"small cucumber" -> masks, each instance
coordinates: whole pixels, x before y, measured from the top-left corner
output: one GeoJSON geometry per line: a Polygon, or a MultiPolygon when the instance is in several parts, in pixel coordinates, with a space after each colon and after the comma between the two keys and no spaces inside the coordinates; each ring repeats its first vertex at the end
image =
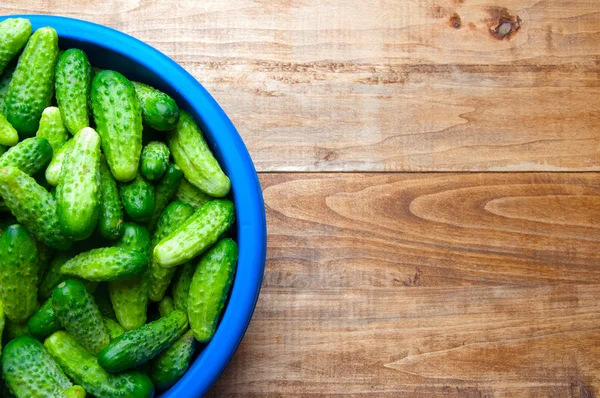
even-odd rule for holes
{"type": "Polygon", "coordinates": [[[140,175],[137,175],[133,181],[126,183],[122,183],[120,187],[120,192],[121,198],[125,211],[131,218],[134,221],[142,223],[150,220],[152,216],[155,204],[155,196],[154,187],[140,175]]]}
{"type": "Polygon", "coordinates": [[[43,277],[39,286],[39,296],[45,299],[50,297],[55,287],[68,279],[75,279],[84,284],[88,292],[92,293],[96,290],[97,282],[93,282],[66,276],[62,274],[60,270],[63,264],[76,254],[72,251],[59,251],[51,261],[43,277]]]}
{"type": "Polygon", "coordinates": [[[115,313],[111,302],[107,284],[105,283],[100,283],[93,295],[96,303],[103,317],[111,319],[116,320],[115,313]]]}
{"type": "Polygon", "coordinates": [[[64,159],[70,151],[76,141],[72,138],[64,144],[54,155],[46,170],[45,175],[46,180],[50,186],[57,186],[59,182],[60,176],[62,169],[62,164],[64,159]]]}
{"type": "Polygon", "coordinates": [[[72,280],[68,280],[58,285],[54,290],[52,294],[52,304],[56,315],[65,329],[71,334],[91,353],[95,355],[109,343],[110,339],[101,315],[91,295],[82,283],[72,280]]]}
{"type": "Polygon", "coordinates": [[[86,54],[80,49],[68,49],[59,57],[56,68],[56,74],[55,89],[57,102],[63,116],[64,122],[70,133],[74,135],[78,133],[84,128],[89,126],[89,111],[90,95],[93,72],[90,63],[86,54]]]}
{"type": "Polygon", "coordinates": [[[88,393],[98,397],[109,398],[152,398],[154,394],[154,386],[147,376],[139,372],[130,372],[117,375],[108,374],[98,363],[97,359],[86,351],[71,335],[63,331],[58,331],[46,339],[44,344],[50,353],[60,365],[63,370],[70,378],[83,387],[88,393]]]}
{"type": "Polygon", "coordinates": [[[92,109],[98,132],[102,138],[102,147],[112,174],[117,181],[124,182],[131,181],[136,177],[142,149],[142,115],[139,102],[136,96],[134,87],[124,76],[115,71],[103,70],[93,78],[91,93],[92,109]]]}
{"type": "Polygon", "coordinates": [[[212,338],[215,332],[220,315],[228,295],[234,277],[238,254],[237,244],[232,240],[227,238],[221,240],[210,249],[203,257],[196,268],[189,291],[188,304],[188,314],[191,327],[197,340],[201,342],[207,342],[212,338]]]}
{"type": "Polygon", "coordinates": [[[13,146],[17,144],[19,139],[18,133],[8,121],[4,115],[0,112],[0,145],[7,146],[13,146]]]}
{"type": "Polygon", "coordinates": [[[167,169],[167,170],[155,188],[155,203],[152,217],[149,223],[149,230],[153,231],[160,216],[167,205],[171,200],[174,194],[183,178],[183,174],[178,165],[170,164],[167,169]]]}
{"type": "Polygon", "coordinates": [[[176,126],[179,119],[180,113],[179,109],[175,101],[168,95],[152,87],[142,83],[136,82],[132,82],[141,106],[143,118],[143,122],[158,131],[167,131],[172,129],[176,126]]]}
{"type": "Polygon", "coordinates": [[[63,122],[60,110],[56,107],[48,107],[43,111],[36,137],[41,137],[47,140],[52,148],[53,152],[53,159],[57,153],[70,138],[63,122]]]}
{"type": "Polygon", "coordinates": [[[9,227],[0,238],[0,273],[0,298],[3,303],[5,315],[13,321],[18,323],[26,321],[35,310],[37,297],[37,287],[39,275],[38,250],[35,242],[23,226],[16,224],[9,227]]]}
{"type": "Polygon", "coordinates": [[[195,350],[196,341],[194,337],[193,332],[190,330],[185,333],[167,349],[152,361],[149,374],[157,389],[161,390],[165,390],[171,387],[184,375],[188,368],[195,350]]]}
{"type": "MultiPolygon", "coordinates": [[[[168,236],[194,214],[193,208],[189,205],[175,201],[168,205],[159,219],[156,230],[153,237],[151,247],[153,248],[161,241],[168,236]]],[[[174,274],[176,268],[165,268],[160,266],[154,259],[150,264],[147,275],[148,280],[149,296],[150,300],[157,302],[163,298],[174,274]]]]}
{"type": "Polygon", "coordinates": [[[24,140],[11,148],[0,157],[0,168],[9,166],[16,167],[27,174],[32,175],[36,173],[44,167],[49,162],[52,157],[52,148],[48,141],[44,138],[38,137],[32,137],[24,140]]]}
{"type": "Polygon", "coordinates": [[[200,254],[218,240],[218,239],[232,224],[234,220],[234,207],[233,203],[227,200],[214,200],[207,203],[176,230],[157,244],[153,251],[154,258],[160,265],[167,268],[176,266],[185,263],[200,254]]]}
{"type": "Polygon", "coordinates": [[[231,186],[229,178],[224,174],[218,162],[212,153],[205,140],[201,131],[192,118],[188,113],[182,111],[180,119],[176,128],[168,133],[167,137],[168,145],[175,162],[182,170],[187,180],[193,185],[208,195],[215,197],[222,197],[228,194],[231,186]]]}
{"type": "Polygon", "coordinates": [[[29,20],[22,18],[10,18],[0,22],[0,75],[10,62],[21,50],[26,44],[32,32],[32,26],[29,20]]]}
{"type": "Polygon", "coordinates": [[[123,233],[120,239],[116,242],[115,247],[138,252],[145,255],[149,262],[150,256],[150,248],[151,242],[150,235],[146,227],[141,226],[134,223],[126,222],[123,226],[123,233]]]}
{"type": "Polygon", "coordinates": [[[62,232],[66,235],[76,240],[81,240],[89,238],[96,227],[100,211],[100,158],[101,154],[100,143],[100,137],[93,128],[86,127],[74,137],[75,142],[63,161],[61,173],[56,193],[57,203],[57,213],[62,232]]]}
{"type": "Polygon", "coordinates": [[[6,115],[6,98],[8,91],[9,86],[12,76],[17,64],[16,59],[7,66],[2,74],[0,74],[0,114],[6,115]]]}
{"type": "Polygon", "coordinates": [[[101,195],[100,215],[98,223],[99,230],[102,237],[108,240],[114,240],[121,236],[123,229],[123,207],[121,202],[117,185],[109,169],[104,157],[102,156],[100,170],[100,191],[101,195]]]}
{"type": "Polygon", "coordinates": [[[59,319],[54,310],[52,303],[52,299],[50,298],[30,317],[27,323],[27,326],[32,335],[37,338],[42,339],[60,329],[62,326],[59,319]]]}
{"type": "Polygon", "coordinates": [[[6,102],[6,115],[8,120],[18,132],[24,136],[33,136],[38,129],[41,116],[44,109],[51,105],[54,89],[54,75],[58,52],[58,36],[55,30],[49,27],[45,27],[37,30],[29,39],[21,56],[9,86],[6,102]]]}
{"type": "Polygon", "coordinates": [[[113,320],[109,318],[104,317],[103,320],[106,328],[110,337],[111,341],[123,334],[125,330],[120,324],[113,320]]]}
{"type": "Polygon", "coordinates": [[[175,310],[172,297],[166,296],[159,302],[158,306],[160,317],[163,317],[169,314],[175,310]]]}
{"type": "MultiPolygon", "coordinates": [[[[155,181],[162,177],[166,170],[169,163],[170,152],[166,144],[159,141],[153,141],[146,145],[143,149],[141,157],[141,173],[143,177],[150,181],[155,181]]],[[[11,144],[3,144],[7,146],[11,144]]],[[[0,144],[2,144],[1,140],[0,144]]]]}
{"type": "Polygon", "coordinates": [[[112,373],[119,372],[142,365],[157,356],[168,347],[184,333],[188,325],[188,321],[186,315],[180,311],[175,311],[167,316],[156,321],[146,324],[135,330],[126,332],[121,336],[112,341],[107,347],[102,350],[98,356],[98,363],[106,370],[112,373]]]}
{"type": "Polygon", "coordinates": [[[190,261],[179,267],[173,281],[172,292],[175,309],[184,311],[187,315],[187,308],[190,286],[196,268],[194,262],[190,261]]]}
{"type": "Polygon", "coordinates": [[[61,272],[66,275],[75,276],[91,281],[95,281],[99,282],[131,279],[144,273],[148,265],[148,260],[147,256],[136,251],[132,251],[117,247],[110,247],[108,248],[100,248],[81,253],[68,261],[61,267],[61,272]]]}
{"type": "Polygon", "coordinates": [[[27,336],[23,336],[12,341],[5,347],[2,359],[2,369],[5,380],[11,391],[19,398],[63,398],[65,391],[73,386],[58,364],[39,341],[27,336]]]}

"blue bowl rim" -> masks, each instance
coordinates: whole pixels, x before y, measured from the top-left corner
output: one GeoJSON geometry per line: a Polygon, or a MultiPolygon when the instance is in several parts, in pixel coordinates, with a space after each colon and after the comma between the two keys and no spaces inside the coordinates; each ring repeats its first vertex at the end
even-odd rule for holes
{"type": "Polygon", "coordinates": [[[86,42],[120,54],[142,65],[163,79],[164,83],[178,91],[193,108],[189,110],[203,128],[209,142],[219,148],[221,160],[224,164],[232,183],[238,230],[239,258],[237,271],[229,301],[214,337],[206,346],[178,383],[160,396],[162,397],[203,396],[218,378],[234,354],[244,335],[251,319],[261,287],[266,259],[266,221],[264,204],[259,179],[247,149],[233,124],[219,105],[197,80],[177,63],[153,47],[131,36],[111,28],[90,22],[66,17],[43,15],[20,15],[0,16],[0,20],[17,17],[28,18],[35,29],[45,26],[52,26],[61,38],[86,42]]]}

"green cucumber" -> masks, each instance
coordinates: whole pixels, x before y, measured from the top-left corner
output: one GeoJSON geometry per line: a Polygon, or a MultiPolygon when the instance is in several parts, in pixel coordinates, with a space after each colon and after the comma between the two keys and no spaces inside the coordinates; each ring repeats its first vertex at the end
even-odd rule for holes
{"type": "Polygon", "coordinates": [[[76,385],[64,391],[64,398],[86,398],[86,393],[84,388],[76,385]]]}
{"type": "Polygon", "coordinates": [[[27,336],[23,336],[12,341],[5,347],[2,359],[2,369],[5,380],[9,388],[18,398],[63,398],[65,391],[73,386],[58,364],[39,341],[27,336]]]}
{"type": "Polygon", "coordinates": [[[199,209],[206,203],[214,199],[201,191],[190,183],[184,178],[179,185],[179,186],[174,195],[174,199],[193,206],[195,210],[199,209]]]}
{"type": "Polygon", "coordinates": [[[152,87],[142,83],[136,82],[132,82],[141,106],[143,118],[143,122],[158,131],[167,131],[172,129],[176,126],[179,119],[180,113],[179,109],[175,101],[168,95],[152,87]]]}
{"type": "Polygon", "coordinates": [[[39,275],[38,251],[36,243],[30,236],[25,227],[16,224],[9,227],[0,238],[0,273],[0,298],[3,303],[5,315],[13,321],[18,323],[26,321],[35,310],[37,303],[37,286],[39,275]]]}
{"type": "Polygon", "coordinates": [[[136,96],[134,88],[130,81],[117,72],[106,70],[95,75],[92,83],[91,98],[93,113],[98,132],[102,138],[102,147],[111,171],[115,179],[120,182],[131,181],[136,177],[142,149],[142,115],[139,102],[136,96]]]}
{"type": "MultiPolygon", "coordinates": [[[[158,221],[156,230],[153,237],[151,247],[153,248],[161,241],[168,236],[194,214],[193,208],[189,205],[176,201],[169,204],[162,214],[158,221]]],[[[160,266],[155,260],[151,261],[147,275],[148,279],[149,296],[150,300],[157,302],[162,299],[173,277],[176,268],[165,268],[160,266]]]]}
{"type": "Polygon", "coordinates": [[[61,268],[61,272],[66,275],[75,276],[91,281],[95,281],[100,282],[104,281],[127,280],[143,274],[147,268],[148,264],[148,259],[146,255],[138,252],[115,247],[93,249],[78,255],[66,262],[61,268]]]}
{"type": "Polygon", "coordinates": [[[120,187],[120,193],[122,202],[126,213],[130,216],[133,221],[140,222],[144,222],[149,221],[152,216],[155,203],[155,194],[154,187],[140,175],[137,175],[133,181],[126,183],[122,183],[120,187]]]}
{"type": "Polygon", "coordinates": [[[121,236],[123,229],[123,207],[120,198],[118,187],[109,169],[104,157],[102,156],[100,170],[100,191],[101,195],[100,215],[98,223],[99,230],[102,237],[108,240],[114,240],[121,236]]]}
{"type": "Polygon", "coordinates": [[[39,286],[39,296],[45,299],[50,297],[55,287],[68,279],[75,279],[84,284],[88,292],[92,293],[96,290],[97,282],[93,282],[66,276],[61,273],[61,269],[62,265],[74,256],[76,252],[70,251],[59,251],[51,261],[43,277],[39,286]]]}
{"type": "Polygon", "coordinates": [[[181,168],[187,180],[203,192],[214,197],[222,197],[228,194],[231,186],[229,178],[224,174],[218,162],[210,150],[205,140],[201,131],[192,118],[188,113],[182,111],[181,116],[176,128],[168,133],[167,139],[169,148],[176,164],[181,168]]]}
{"type": "Polygon", "coordinates": [[[152,217],[149,223],[149,230],[153,231],[160,216],[165,208],[172,198],[183,178],[183,174],[178,165],[170,164],[167,169],[167,170],[155,188],[155,203],[152,217]]]}
{"type": "Polygon", "coordinates": [[[57,107],[48,107],[43,111],[36,137],[41,137],[47,140],[52,148],[53,152],[52,158],[54,158],[58,152],[70,138],[62,119],[61,112],[57,107]]]}
{"type": "Polygon", "coordinates": [[[110,337],[111,341],[123,334],[125,330],[120,324],[113,320],[109,318],[104,317],[103,320],[106,328],[110,337]]]}
{"type": "Polygon", "coordinates": [[[190,285],[196,268],[194,263],[191,260],[178,268],[173,282],[172,291],[174,305],[175,309],[184,311],[187,315],[187,309],[190,285]]]}
{"type": "Polygon", "coordinates": [[[89,126],[89,111],[90,95],[93,72],[90,63],[86,54],[80,49],[68,49],[59,57],[56,68],[56,74],[55,89],[57,102],[63,116],[64,122],[70,133],[74,135],[78,133],[84,128],[89,126]]]}
{"type": "Polygon", "coordinates": [[[100,158],[101,154],[100,143],[100,137],[92,128],[86,127],[74,137],[75,142],[63,161],[60,179],[56,194],[57,200],[57,213],[62,232],[66,235],[76,240],[81,240],[89,238],[96,227],[100,211],[100,158]]]}
{"type": "Polygon", "coordinates": [[[24,136],[33,136],[38,129],[41,116],[44,109],[51,105],[54,88],[54,75],[56,62],[58,54],[58,36],[55,30],[49,27],[39,29],[30,37],[20,58],[12,78],[6,100],[6,115],[8,120],[17,131],[24,136]]]}
{"type": "Polygon", "coordinates": [[[63,370],[70,378],[83,387],[88,393],[98,397],[109,398],[152,398],[154,394],[153,384],[147,376],[139,372],[130,372],[112,376],[99,366],[97,359],[86,351],[71,335],[63,331],[58,331],[46,339],[44,344],[50,353],[60,365],[63,370]]]}
{"type": "Polygon", "coordinates": [[[157,244],[153,251],[154,259],[163,267],[170,268],[185,263],[200,254],[211,246],[231,226],[234,220],[234,204],[228,200],[214,200],[207,203],[176,230],[157,244]]]}
{"type": "Polygon", "coordinates": [[[4,332],[5,325],[6,319],[5,321],[5,316],[3,306],[1,300],[0,303],[0,355],[2,350],[1,338],[4,332]]]}
{"type": "Polygon", "coordinates": [[[188,324],[187,316],[182,311],[175,311],[167,316],[156,321],[146,324],[135,330],[126,332],[121,336],[112,341],[109,345],[102,350],[98,356],[98,363],[106,370],[112,373],[119,372],[142,365],[157,356],[168,347],[186,331],[188,324]]]}
{"type": "Polygon", "coordinates": [[[4,72],[0,76],[0,114],[6,115],[6,98],[8,91],[9,86],[12,76],[17,64],[16,59],[15,59],[6,67],[4,72]]]}
{"type": "Polygon", "coordinates": [[[160,317],[163,317],[169,314],[175,310],[174,307],[173,300],[170,296],[166,296],[159,302],[158,306],[160,317]]]}
{"type": "Polygon", "coordinates": [[[189,367],[193,355],[195,350],[196,341],[194,337],[193,332],[190,330],[185,333],[170,347],[160,354],[157,358],[152,361],[149,373],[150,378],[154,383],[157,389],[161,390],[165,390],[173,386],[185,373],[189,367]]]}
{"type": "Polygon", "coordinates": [[[27,322],[27,326],[32,335],[37,338],[44,338],[62,328],[60,321],[53,308],[52,302],[52,298],[50,298],[31,316],[27,322]]]}
{"type": "Polygon", "coordinates": [[[220,315],[228,295],[234,277],[238,254],[237,244],[232,240],[225,238],[216,243],[203,257],[196,268],[190,287],[188,301],[188,314],[191,327],[197,340],[201,342],[206,342],[210,340],[215,332],[220,315]]]}
{"type": "Polygon", "coordinates": [[[28,174],[32,175],[36,173],[40,170],[49,162],[52,157],[52,148],[48,141],[44,138],[38,137],[32,137],[24,140],[11,148],[0,157],[0,168],[9,166],[16,167],[28,174]]]}
{"type": "MultiPolygon", "coordinates": [[[[150,181],[155,181],[162,177],[166,170],[169,163],[170,152],[166,144],[160,141],[152,141],[144,147],[142,153],[140,170],[143,177],[150,181]]],[[[11,144],[3,144],[7,146],[11,144]]]]}
{"type": "Polygon", "coordinates": [[[144,255],[149,262],[150,259],[150,252],[151,242],[150,235],[146,227],[141,226],[134,223],[126,222],[123,226],[123,233],[120,239],[116,242],[115,247],[138,252],[144,255]]]}
{"type": "Polygon", "coordinates": [[[46,271],[50,263],[50,261],[54,254],[54,250],[44,244],[40,242],[36,242],[38,250],[38,284],[41,280],[46,271]]]}
{"type": "Polygon", "coordinates": [[[68,280],[58,285],[54,290],[52,294],[52,305],[57,317],[64,328],[71,334],[91,353],[95,355],[109,343],[110,339],[102,317],[91,295],[82,283],[72,280],[68,280]]]}
{"type": "Polygon", "coordinates": [[[98,287],[94,293],[94,299],[103,317],[111,319],[116,320],[115,313],[111,302],[107,284],[102,282],[98,287]]]}
{"type": "Polygon", "coordinates": [[[2,74],[4,70],[10,62],[21,50],[26,44],[32,32],[32,26],[29,20],[22,18],[10,18],[0,22],[0,74],[2,74]]]}
{"type": "Polygon", "coordinates": [[[59,182],[60,176],[62,169],[62,164],[65,158],[70,151],[76,141],[72,138],[64,144],[54,155],[46,170],[45,175],[46,180],[50,186],[57,186],[59,182]]]}
{"type": "Polygon", "coordinates": [[[13,146],[17,144],[19,139],[18,133],[1,112],[0,114],[0,145],[7,146],[13,146]]]}

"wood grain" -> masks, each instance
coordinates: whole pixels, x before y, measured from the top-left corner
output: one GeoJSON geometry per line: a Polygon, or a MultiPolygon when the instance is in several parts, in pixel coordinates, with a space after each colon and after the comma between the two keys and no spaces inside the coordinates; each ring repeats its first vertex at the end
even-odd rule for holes
{"type": "Polygon", "coordinates": [[[450,397],[594,397],[600,393],[600,174],[531,173],[487,174],[265,174],[261,176],[268,217],[269,249],[264,285],[254,317],[240,349],[213,391],[214,397],[301,397],[305,396],[450,397]]]}
{"type": "Polygon", "coordinates": [[[594,0],[362,0],[234,0],[230,1],[160,0],[48,0],[37,2],[2,0],[0,13],[53,13],[91,20],[123,30],[153,45],[179,62],[211,91],[237,125],[250,150],[259,171],[591,171],[600,171],[600,1],[594,0]]]}

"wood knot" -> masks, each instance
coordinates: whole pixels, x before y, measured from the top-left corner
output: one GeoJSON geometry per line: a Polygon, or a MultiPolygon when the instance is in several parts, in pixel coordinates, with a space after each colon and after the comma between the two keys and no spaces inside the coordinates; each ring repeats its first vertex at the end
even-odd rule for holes
{"type": "Polygon", "coordinates": [[[462,26],[462,22],[460,16],[456,13],[449,19],[450,26],[456,29],[460,29],[462,26]]]}
{"type": "Polygon", "coordinates": [[[522,21],[520,17],[511,15],[506,8],[494,8],[496,7],[490,9],[491,23],[489,30],[491,36],[498,40],[502,40],[506,39],[509,40],[520,30],[522,21]]]}

